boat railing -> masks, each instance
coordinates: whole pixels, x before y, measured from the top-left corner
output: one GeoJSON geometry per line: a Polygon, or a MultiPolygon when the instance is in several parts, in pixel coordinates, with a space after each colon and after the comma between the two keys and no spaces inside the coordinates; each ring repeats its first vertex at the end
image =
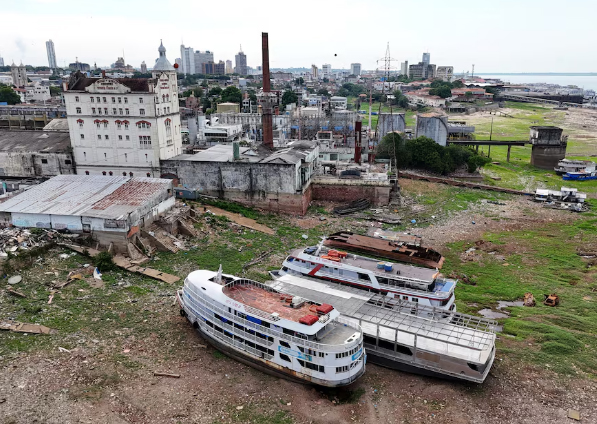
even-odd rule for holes
{"type": "MultiPolygon", "coordinates": [[[[362,337],[350,343],[339,345],[330,345],[311,341],[304,338],[289,335],[247,320],[231,313],[221,307],[192,286],[187,284],[184,289],[187,289],[203,302],[208,305],[211,310],[221,316],[245,326],[256,330],[263,334],[266,334],[295,343],[298,345],[321,351],[338,352],[351,349],[357,345],[362,341],[362,337]]],[[[338,322],[345,326],[351,327],[362,334],[362,330],[359,325],[352,321],[338,317],[334,320],[328,321],[326,325],[330,325],[335,322],[338,322]]],[[[197,300],[189,296],[192,303],[197,303],[197,300]]],[[[270,291],[275,291],[270,287],[270,291]]]]}

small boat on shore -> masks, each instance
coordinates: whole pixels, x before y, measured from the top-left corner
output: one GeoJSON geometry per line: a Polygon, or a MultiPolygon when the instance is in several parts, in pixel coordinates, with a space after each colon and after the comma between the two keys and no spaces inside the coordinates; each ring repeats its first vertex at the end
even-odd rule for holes
{"type": "Polygon", "coordinates": [[[181,315],[186,316],[201,335],[218,350],[239,361],[265,372],[294,381],[328,387],[337,387],[351,384],[365,372],[365,355],[363,347],[363,333],[359,325],[342,317],[332,305],[313,302],[300,297],[287,294],[255,281],[206,270],[198,270],[189,274],[185,281],[183,289],[177,292],[177,300],[181,309],[181,315]]]}
{"type": "Polygon", "coordinates": [[[334,249],[338,249],[358,252],[368,254],[377,257],[384,258],[399,262],[410,263],[430,268],[435,268],[439,269],[443,266],[444,258],[441,254],[434,250],[423,246],[417,243],[411,243],[406,240],[398,241],[386,240],[369,236],[356,234],[351,232],[344,231],[329,235],[324,241],[324,245],[334,249]]]}

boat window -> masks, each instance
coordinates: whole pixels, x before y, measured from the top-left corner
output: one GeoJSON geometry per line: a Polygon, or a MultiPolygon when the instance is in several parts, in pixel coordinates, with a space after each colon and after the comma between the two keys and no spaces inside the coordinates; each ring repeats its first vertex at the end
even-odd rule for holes
{"type": "Polygon", "coordinates": [[[369,275],[362,273],[356,273],[358,274],[358,278],[361,280],[371,281],[370,280],[369,275]]]}
{"type": "Polygon", "coordinates": [[[285,328],[283,328],[283,333],[286,334],[294,336],[295,334],[296,333],[292,330],[285,328]]]}
{"type": "Polygon", "coordinates": [[[286,341],[280,340],[279,343],[281,346],[288,348],[290,348],[290,346],[286,341]]]}
{"type": "Polygon", "coordinates": [[[280,353],[279,355],[281,359],[287,361],[287,362],[291,362],[291,360],[287,355],[280,353]]]}
{"type": "Polygon", "coordinates": [[[407,355],[412,356],[412,350],[409,348],[408,347],[397,344],[396,345],[396,350],[399,354],[400,353],[407,355]]]}
{"type": "Polygon", "coordinates": [[[205,292],[206,290],[204,287],[201,287],[205,292]]]}
{"type": "Polygon", "coordinates": [[[419,299],[418,298],[414,298],[414,297],[410,300],[412,300],[412,302],[418,303],[419,299]]]}
{"type": "Polygon", "coordinates": [[[233,336],[233,334],[227,331],[224,331],[224,334],[228,337],[232,338],[233,336]]]}
{"type": "Polygon", "coordinates": [[[223,332],[223,329],[220,327],[216,325],[214,325],[214,329],[219,332],[223,332]]]}
{"type": "Polygon", "coordinates": [[[410,298],[407,296],[403,296],[403,298],[402,296],[403,300],[407,300],[410,298]]]}
{"type": "Polygon", "coordinates": [[[211,327],[213,328],[213,323],[209,321],[206,320],[206,324],[211,327]]]}

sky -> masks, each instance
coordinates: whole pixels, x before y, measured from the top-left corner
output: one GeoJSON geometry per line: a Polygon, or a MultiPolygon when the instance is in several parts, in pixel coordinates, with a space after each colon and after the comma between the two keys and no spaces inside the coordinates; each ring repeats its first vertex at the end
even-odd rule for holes
{"type": "Polygon", "coordinates": [[[158,56],[157,49],[162,38],[170,62],[180,56],[180,42],[197,50],[214,52],[214,60],[233,60],[241,45],[250,67],[261,65],[261,32],[269,32],[270,68],[321,66],[328,62],[335,69],[348,69],[353,62],[361,63],[365,71],[384,67],[382,60],[389,42],[393,68],[399,69],[402,61],[419,62],[423,52],[431,52],[431,63],[454,67],[456,72],[469,71],[475,63],[475,73],[510,72],[597,72],[597,57],[594,46],[597,35],[597,27],[590,22],[597,13],[597,0],[492,0],[463,1],[428,0],[424,2],[396,0],[304,0],[300,2],[229,0],[214,2],[182,0],[157,1],[151,0],[103,0],[99,2],[83,2],[79,0],[3,0],[0,29],[0,55],[8,66],[13,61],[38,66],[48,65],[45,43],[49,38],[54,41],[58,64],[62,66],[76,60],[100,66],[108,65],[124,54],[127,63],[138,68],[143,60],[150,68],[158,56]]]}

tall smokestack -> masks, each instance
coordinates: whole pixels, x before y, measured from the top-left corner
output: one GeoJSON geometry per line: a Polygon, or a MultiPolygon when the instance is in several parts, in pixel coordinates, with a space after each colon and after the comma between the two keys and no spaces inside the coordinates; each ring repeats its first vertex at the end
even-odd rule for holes
{"type": "Polygon", "coordinates": [[[262,32],[262,60],[263,82],[263,93],[261,101],[262,109],[263,142],[264,145],[270,149],[274,149],[273,140],[272,108],[272,97],[270,93],[271,87],[270,82],[269,59],[269,52],[268,33],[262,32]]]}
{"type": "Polygon", "coordinates": [[[361,160],[362,136],[362,123],[360,117],[358,117],[356,122],[355,123],[355,148],[354,159],[355,163],[360,164],[361,164],[361,160]]]}

